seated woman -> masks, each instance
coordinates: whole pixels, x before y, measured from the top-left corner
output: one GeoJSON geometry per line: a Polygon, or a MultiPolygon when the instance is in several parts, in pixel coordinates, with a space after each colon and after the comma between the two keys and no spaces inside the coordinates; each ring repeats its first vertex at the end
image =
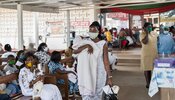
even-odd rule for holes
{"type": "MultiPolygon", "coordinates": [[[[37,78],[33,71],[34,70],[33,67],[35,55],[34,57],[33,53],[27,52],[25,55],[24,59],[25,67],[20,70],[19,77],[19,84],[21,88],[22,92],[23,95],[26,96],[31,96],[35,95],[34,90],[34,88],[33,88],[35,84],[36,83],[40,81],[43,81],[44,80],[44,76],[38,76],[37,78]]],[[[39,97],[42,100],[62,100],[62,98],[59,90],[56,85],[50,84],[44,84],[40,91],[38,99],[39,97]]]]}
{"type": "Polygon", "coordinates": [[[127,48],[129,41],[127,40],[125,34],[126,36],[126,32],[124,31],[120,31],[119,35],[118,39],[119,37],[119,47],[120,49],[124,49],[127,48]]]}
{"type": "MultiPolygon", "coordinates": [[[[78,93],[79,92],[78,87],[78,83],[77,85],[78,82],[76,78],[77,78],[75,72],[71,71],[67,71],[65,67],[64,66],[60,64],[61,56],[61,54],[59,52],[55,51],[53,51],[51,55],[51,60],[48,65],[50,73],[54,74],[54,73],[58,72],[63,73],[69,73],[68,77],[69,75],[74,77],[70,78],[69,79],[69,94],[78,93]]],[[[62,80],[58,80],[59,85],[60,84],[64,84],[64,81],[62,80]]]]}
{"type": "Polygon", "coordinates": [[[50,60],[50,55],[48,53],[49,50],[46,43],[41,43],[38,48],[35,54],[33,55],[38,56],[36,57],[40,60],[39,61],[42,65],[43,66],[47,64],[48,64],[48,63],[50,60]]]}

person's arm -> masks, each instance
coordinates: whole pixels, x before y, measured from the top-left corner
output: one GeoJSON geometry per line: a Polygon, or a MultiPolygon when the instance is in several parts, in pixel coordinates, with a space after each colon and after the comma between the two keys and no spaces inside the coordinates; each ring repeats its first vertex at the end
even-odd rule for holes
{"type": "Polygon", "coordinates": [[[5,65],[0,65],[0,70],[3,70],[4,68],[7,64],[3,64],[5,65]]]}
{"type": "MultiPolygon", "coordinates": [[[[149,39],[148,38],[148,33],[146,33],[146,36],[140,41],[144,44],[147,44],[149,39]]],[[[143,33],[142,32],[142,34],[143,34],[143,33]]]]}
{"type": "Polygon", "coordinates": [[[80,47],[76,50],[73,50],[73,53],[76,54],[77,54],[84,50],[84,49],[88,48],[88,51],[90,54],[93,53],[93,49],[91,45],[87,44],[85,45],[84,45],[80,47]]]}
{"type": "Polygon", "coordinates": [[[106,43],[103,48],[103,53],[104,51],[103,56],[104,66],[107,73],[107,81],[110,86],[112,86],[112,74],[110,69],[110,65],[108,55],[108,48],[106,43]]]}

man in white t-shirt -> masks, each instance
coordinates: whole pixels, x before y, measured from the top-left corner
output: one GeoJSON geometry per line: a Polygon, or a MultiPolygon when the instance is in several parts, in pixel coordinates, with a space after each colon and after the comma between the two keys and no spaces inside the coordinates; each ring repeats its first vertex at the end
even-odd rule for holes
{"type": "MultiPolygon", "coordinates": [[[[2,54],[1,58],[7,58],[9,55],[13,55],[16,59],[16,53],[12,52],[11,49],[12,51],[10,44],[7,44],[4,46],[5,52],[6,53],[2,54]]],[[[7,62],[2,62],[2,65],[7,64],[7,62]]]]}

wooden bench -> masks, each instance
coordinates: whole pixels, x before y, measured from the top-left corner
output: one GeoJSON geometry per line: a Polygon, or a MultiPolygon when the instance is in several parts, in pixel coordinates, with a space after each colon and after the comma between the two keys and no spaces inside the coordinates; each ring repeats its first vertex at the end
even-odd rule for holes
{"type": "Polygon", "coordinates": [[[9,60],[6,58],[0,58],[0,65],[2,65],[2,62],[7,62],[9,60]]]}
{"type": "MultiPolygon", "coordinates": [[[[55,76],[56,80],[54,81],[56,81],[56,85],[57,85],[61,93],[63,100],[68,100],[69,99],[69,95],[68,84],[68,75],[65,73],[55,73],[57,74],[53,74],[51,75],[55,76]],[[59,79],[63,79],[64,80],[64,84],[57,84],[57,80],[59,79]]],[[[47,65],[45,65],[45,74],[48,75],[49,75],[49,70],[47,65]]]]}
{"type": "MultiPolygon", "coordinates": [[[[12,81],[13,80],[17,80],[18,78],[18,73],[13,73],[13,74],[2,76],[0,76],[0,84],[4,83],[8,83],[12,81]]],[[[22,100],[32,100],[32,96],[23,96],[22,93],[17,93],[19,94],[16,94],[12,96],[11,97],[12,100],[19,100],[17,99],[22,100]]],[[[56,86],[56,76],[50,75],[45,75],[44,85],[45,84],[55,84],[56,86]]]]}

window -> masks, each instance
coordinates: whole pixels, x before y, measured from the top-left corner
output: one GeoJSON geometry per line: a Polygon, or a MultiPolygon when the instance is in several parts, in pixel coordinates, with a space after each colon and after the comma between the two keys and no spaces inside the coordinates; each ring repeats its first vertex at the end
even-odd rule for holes
{"type": "Polygon", "coordinates": [[[158,24],[158,18],[154,18],[154,24],[158,24]]]}
{"type": "Polygon", "coordinates": [[[152,18],[148,18],[148,22],[152,23],[152,18]]]}

